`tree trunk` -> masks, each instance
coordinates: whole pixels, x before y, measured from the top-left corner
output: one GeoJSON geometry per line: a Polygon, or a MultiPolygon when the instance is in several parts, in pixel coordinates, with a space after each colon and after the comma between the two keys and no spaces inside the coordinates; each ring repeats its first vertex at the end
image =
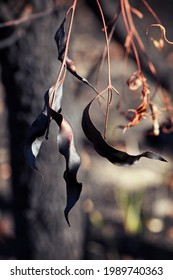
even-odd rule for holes
{"type": "MultiPolygon", "coordinates": [[[[7,47],[0,50],[0,61],[2,69],[2,80],[5,90],[8,109],[11,150],[12,180],[13,192],[13,209],[15,225],[15,234],[14,257],[18,259],[81,259],[83,242],[82,221],[80,212],[80,202],[77,203],[75,209],[71,211],[70,216],[71,227],[69,228],[64,218],[64,210],[66,202],[66,192],[65,183],[63,179],[63,174],[65,166],[64,159],[58,152],[56,141],[56,129],[52,124],[50,131],[49,140],[44,142],[37,163],[39,168],[43,174],[45,180],[43,184],[40,176],[30,169],[25,162],[23,152],[23,147],[27,132],[30,125],[41,111],[44,101],[44,94],[55,82],[60,64],[56,59],[57,55],[56,46],[54,40],[54,35],[59,25],[63,18],[65,10],[60,12],[55,12],[48,16],[24,23],[16,27],[12,27],[1,30],[1,42],[7,42],[7,47]]],[[[9,20],[15,17],[19,17],[26,4],[30,4],[34,12],[43,11],[53,5],[52,1],[41,0],[33,1],[14,1],[1,1],[0,8],[0,14],[1,20],[9,20]]],[[[73,112],[77,109],[77,105],[74,101],[74,96],[72,93],[65,99],[67,109],[73,103],[73,112]]],[[[78,125],[79,116],[73,115],[71,120],[74,126],[78,125]]]]}

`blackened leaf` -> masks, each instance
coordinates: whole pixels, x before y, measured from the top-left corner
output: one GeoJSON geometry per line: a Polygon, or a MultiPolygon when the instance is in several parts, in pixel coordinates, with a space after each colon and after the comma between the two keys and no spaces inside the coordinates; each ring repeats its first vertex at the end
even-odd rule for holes
{"type": "MultiPolygon", "coordinates": [[[[24,149],[24,153],[26,161],[30,167],[38,171],[37,167],[35,162],[40,150],[40,148],[43,142],[46,137],[46,134],[48,130],[50,122],[50,118],[48,113],[49,99],[53,99],[52,92],[54,87],[52,87],[45,93],[44,98],[44,103],[45,101],[44,107],[42,111],[38,116],[34,122],[32,124],[25,142],[24,149]]],[[[54,96],[53,108],[58,112],[61,108],[62,92],[62,83],[60,83],[54,96]]]]}
{"type": "Polygon", "coordinates": [[[85,78],[77,73],[75,65],[72,59],[71,59],[67,57],[66,60],[66,64],[67,70],[77,78],[77,79],[91,87],[98,95],[98,92],[96,88],[85,78]]]}
{"type": "Polygon", "coordinates": [[[27,138],[25,144],[24,148],[24,152],[25,158],[29,166],[34,169],[37,170],[36,163],[35,165],[35,160],[38,154],[42,143],[45,137],[44,136],[48,127],[48,121],[49,123],[48,117],[42,113],[41,113],[32,124],[27,138]]]}
{"type": "Polygon", "coordinates": [[[75,65],[72,59],[71,59],[67,57],[66,60],[66,66],[69,72],[73,74],[76,78],[90,86],[93,90],[94,88],[94,91],[98,93],[94,86],[92,84],[91,85],[87,79],[77,73],[75,65]]]}
{"type": "Polygon", "coordinates": [[[45,137],[46,130],[48,129],[49,122],[49,118],[47,113],[48,99],[48,91],[47,91],[44,96],[45,104],[43,109],[36,119],[32,124],[25,142],[24,149],[24,154],[26,161],[30,167],[38,171],[35,161],[37,157],[42,143],[45,137]]]}
{"type": "MultiPolygon", "coordinates": [[[[65,28],[64,26],[66,18],[65,18],[60,26],[57,31],[54,37],[57,46],[58,52],[58,59],[62,62],[64,58],[64,54],[66,46],[66,41],[65,28]]],[[[77,73],[76,68],[74,62],[70,58],[66,57],[66,62],[65,60],[66,66],[69,72],[73,74],[76,78],[90,86],[94,91],[98,93],[95,87],[91,84],[90,84],[88,80],[77,73]]]]}
{"type": "Polygon", "coordinates": [[[56,112],[50,108],[50,115],[56,122],[60,128],[57,141],[58,139],[59,150],[61,154],[65,157],[66,161],[66,169],[64,173],[64,178],[66,182],[67,198],[67,202],[66,207],[64,211],[65,215],[65,217],[69,226],[70,226],[68,215],[73,206],[75,205],[78,200],[79,199],[82,188],[82,184],[77,182],[77,173],[81,162],[80,157],[77,152],[74,143],[74,137],[71,125],[69,124],[61,114],[56,112]]]}
{"type": "Polygon", "coordinates": [[[138,155],[130,155],[127,153],[123,151],[118,150],[109,145],[103,138],[101,134],[96,128],[91,120],[89,112],[90,108],[90,107],[95,99],[93,99],[86,107],[84,110],[82,120],[82,127],[85,134],[89,141],[91,141],[96,151],[100,156],[104,157],[112,163],[116,165],[132,165],[142,157],[159,160],[162,161],[167,162],[164,158],[152,152],[147,151],[142,153],[138,155]]]}
{"type": "Polygon", "coordinates": [[[66,44],[66,40],[65,29],[64,25],[65,21],[64,19],[63,21],[56,33],[54,38],[56,42],[58,50],[58,59],[62,60],[63,59],[64,51],[65,53],[66,44]]]}

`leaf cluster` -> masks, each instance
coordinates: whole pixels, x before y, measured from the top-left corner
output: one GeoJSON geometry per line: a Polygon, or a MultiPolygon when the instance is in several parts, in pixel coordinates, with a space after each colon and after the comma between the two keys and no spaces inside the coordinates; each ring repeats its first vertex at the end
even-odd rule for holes
{"type": "MultiPolygon", "coordinates": [[[[106,132],[113,91],[118,92],[112,84],[111,80],[110,57],[109,46],[112,34],[108,35],[108,30],[106,25],[104,15],[100,3],[96,0],[101,15],[106,42],[105,49],[103,56],[103,62],[107,54],[108,84],[105,90],[100,92],[85,78],[78,73],[74,61],[68,55],[69,43],[77,0],[74,0],[72,5],[67,12],[55,35],[55,40],[58,52],[58,59],[61,63],[61,65],[56,82],[44,95],[44,106],[41,112],[31,126],[26,141],[24,149],[26,160],[31,168],[40,173],[36,165],[36,160],[42,144],[45,139],[48,139],[49,131],[51,122],[55,121],[58,127],[57,143],[59,151],[64,157],[66,164],[66,168],[64,172],[64,178],[66,185],[67,202],[64,212],[67,223],[70,225],[68,216],[70,211],[79,199],[82,189],[82,183],[77,182],[77,175],[81,162],[80,157],[76,149],[73,130],[68,120],[65,119],[62,112],[63,85],[66,75],[66,71],[69,71],[73,76],[93,89],[96,95],[84,109],[82,119],[82,128],[87,139],[92,143],[93,147],[97,153],[115,165],[131,165],[140,160],[141,157],[167,162],[164,158],[150,151],[146,151],[136,155],[131,155],[123,151],[116,149],[108,144],[106,140],[106,132]],[[105,122],[105,131],[103,136],[91,120],[90,109],[94,102],[100,98],[107,91],[107,104],[105,122]],[[66,19],[70,16],[68,31],[66,34],[66,19]]],[[[137,10],[130,6],[128,0],[120,0],[120,7],[115,14],[113,21],[115,23],[120,12],[121,12],[124,20],[127,32],[127,36],[125,44],[127,56],[132,48],[135,55],[138,68],[127,81],[130,90],[141,89],[142,97],[142,102],[135,110],[129,109],[129,111],[133,111],[134,115],[130,122],[124,127],[124,131],[128,128],[136,125],[146,116],[148,108],[150,107],[155,125],[155,131],[157,124],[157,108],[150,102],[149,97],[150,90],[145,77],[142,71],[134,39],[134,36],[145,55],[145,51],[141,40],[135,28],[132,18],[131,17],[133,12],[142,18],[141,14],[137,10]]],[[[115,26],[113,23],[113,31],[115,26]]],[[[150,64],[150,69],[153,69],[150,64]]],[[[147,2],[143,1],[145,5],[147,2]]]]}

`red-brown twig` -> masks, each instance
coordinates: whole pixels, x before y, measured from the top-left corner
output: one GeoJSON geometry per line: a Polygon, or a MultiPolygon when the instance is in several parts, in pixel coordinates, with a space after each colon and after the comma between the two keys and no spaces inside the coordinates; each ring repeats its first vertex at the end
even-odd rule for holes
{"type": "Polygon", "coordinates": [[[64,20],[65,21],[71,11],[71,15],[68,30],[66,42],[66,45],[63,60],[61,64],[61,65],[56,81],[53,89],[51,93],[50,99],[51,103],[50,106],[51,108],[54,101],[55,95],[55,94],[60,83],[61,81],[61,84],[64,80],[66,75],[66,63],[68,52],[69,45],[70,39],[72,28],[74,17],[76,7],[77,3],[77,0],[74,0],[73,3],[73,4],[68,10],[66,13],[64,20]]]}

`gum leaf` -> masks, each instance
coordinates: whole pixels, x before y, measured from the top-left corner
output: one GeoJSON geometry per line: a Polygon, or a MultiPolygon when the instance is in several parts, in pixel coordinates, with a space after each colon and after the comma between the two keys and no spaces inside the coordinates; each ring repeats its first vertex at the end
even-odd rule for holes
{"type": "MultiPolygon", "coordinates": [[[[39,153],[40,149],[41,146],[44,140],[44,139],[48,137],[48,131],[50,123],[50,118],[48,113],[48,109],[49,101],[53,88],[52,86],[45,94],[44,97],[44,107],[42,111],[38,116],[34,122],[32,124],[30,128],[25,142],[24,149],[24,154],[26,161],[30,167],[37,171],[38,171],[37,167],[36,166],[36,159],[39,153]]],[[[55,94],[54,99],[53,106],[54,110],[59,111],[61,110],[62,90],[62,84],[60,83],[55,94]]]]}
{"type": "Polygon", "coordinates": [[[59,127],[60,128],[57,140],[58,141],[59,149],[60,153],[65,157],[66,163],[66,169],[64,173],[64,178],[66,182],[67,200],[66,208],[65,208],[64,212],[66,220],[69,226],[70,226],[68,215],[73,206],[75,205],[78,200],[79,199],[82,188],[82,184],[77,182],[77,173],[81,162],[80,157],[77,152],[74,143],[74,137],[73,132],[71,126],[65,119],[61,114],[56,112],[50,108],[49,107],[50,112],[50,116],[55,120],[59,127]]]}
{"type": "Polygon", "coordinates": [[[130,155],[127,153],[123,151],[118,150],[109,145],[103,138],[101,134],[96,128],[91,120],[89,112],[91,106],[94,100],[94,98],[86,107],[84,110],[82,120],[82,127],[86,137],[93,145],[96,151],[100,156],[104,157],[112,163],[112,164],[121,166],[126,165],[131,165],[140,160],[141,157],[146,157],[146,158],[158,160],[166,162],[166,160],[162,157],[157,154],[153,153],[154,152],[147,151],[137,155],[130,155]]]}
{"type": "Polygon", "coordinates": [[[30,167],[37,171],[38,171],[37,167],[35,162],[37,157],[38,156],[41,145],[45,138],[45,134],[48,128],[49,122],[49,118],[47,113],[48,97],[48,90],[45,94],[44,99],[45,102],[44,107],[42,111],[38,116],[34,122],[32,124],[30,128],[25,142],[24,149],[24,154],[26,161],[30,167]]]}

